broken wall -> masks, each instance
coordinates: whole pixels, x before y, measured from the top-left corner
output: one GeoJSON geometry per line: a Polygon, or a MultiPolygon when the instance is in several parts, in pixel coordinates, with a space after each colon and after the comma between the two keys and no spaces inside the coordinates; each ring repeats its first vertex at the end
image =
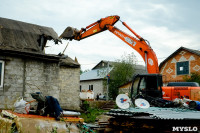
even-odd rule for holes
{"type": "Polygon", "coordinates": [[[45,95],[50,95],[58,99],[63,109],[67,109],[78,110],[80,109],[80,100],[78,90],[79,92],[79,76],[80,68],[72,68],[60,66],[58,62],[54,62],[37,60],[17,57],[10,56],[6,56],[4,60],[5,61],[4,78],[4,86],[0,90],[0,109],[12,108],[14,103],[18,97],[24,96],[25,100],[29,101],[32,100],[30,93],[35,92],[41,92],[45,95]]]}

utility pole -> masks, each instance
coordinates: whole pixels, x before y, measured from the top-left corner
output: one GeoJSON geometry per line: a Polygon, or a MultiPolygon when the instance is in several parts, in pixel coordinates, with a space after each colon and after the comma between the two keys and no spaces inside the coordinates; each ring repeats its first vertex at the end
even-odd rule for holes
{"type": "Polygon", "coordinates": [[[106,96],[106,101],[110,100],[109,99],[109,94],[108,96],[109,90],[108,92],[109,86],[109,60],[107,63],[107,86],[106,93],[107,91],[106,96]]]}

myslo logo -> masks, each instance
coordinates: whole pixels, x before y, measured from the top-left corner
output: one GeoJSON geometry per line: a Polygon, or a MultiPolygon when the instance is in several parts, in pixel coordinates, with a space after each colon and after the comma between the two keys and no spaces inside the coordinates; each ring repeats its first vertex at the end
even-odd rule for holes
{"type": "Polygon", "coordinates": [[[192,131],[198,131],[198,127],[194,127],[196,126],[192,127],[188,126],[183,127],[179,126],[181,127],[178,126],[176,127],[172,127],[172,131],[183,131],[187,132],[192,131]]]}

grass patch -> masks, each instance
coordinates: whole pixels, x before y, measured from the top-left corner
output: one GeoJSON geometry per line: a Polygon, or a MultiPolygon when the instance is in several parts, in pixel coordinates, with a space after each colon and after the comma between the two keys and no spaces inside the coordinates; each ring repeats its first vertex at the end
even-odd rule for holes
{"type": "Polygon", "coordinates": [[[97,117],[98,116],[106,112],[108,111],[106,111],[101,109],[95,108],[90,108],[90,107],[87,109],[88,110],[83,113],[82,112],[80,117],[84,119],[84,122],[88,123],[92,123],[95,122],[95,121],[97,117]]]}

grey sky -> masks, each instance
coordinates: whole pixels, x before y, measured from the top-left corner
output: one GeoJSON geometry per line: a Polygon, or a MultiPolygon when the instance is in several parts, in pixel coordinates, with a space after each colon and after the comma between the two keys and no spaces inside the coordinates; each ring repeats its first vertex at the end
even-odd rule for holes
{"type": "MultiPolygon", "coordinates": [[[[119,15],[122,21],[124,21],[138,34],[149,41],[159,60],[159,63],[181,46],[187,47],[188,48],[200,50],[200,33],[199,29],[200,17],[199,10],[200,0],[108,0],[36,0],[1,0],[0,9],[0,17],[8,18],[44,26],[51,27],[60,35],[67,26],[75,27],[79,29],[85,27],[101,18],[112,15],[119,15]]],[[[67,49],[65,53],[72,58],[77,57],[80,64],[82,64],[82,69],[90,69],[101,60],[115,60],[121,57],[125,53],[130,54],[128,53],[134,52],[141,64],[143,61],[139,54],[111,33],[108,31],[107,31],[85,39],[81,41],[70,41],[67,49]]],[[[50,42],[48,45],[52,47],[47,48],[45,52],[56,54],[62,52],[68,41],[63,41],[63,44],[58,45],[54,45],[50,42]]],[[[128,32],[119,21],[116,26],[121,29],[128,32]]]]}

